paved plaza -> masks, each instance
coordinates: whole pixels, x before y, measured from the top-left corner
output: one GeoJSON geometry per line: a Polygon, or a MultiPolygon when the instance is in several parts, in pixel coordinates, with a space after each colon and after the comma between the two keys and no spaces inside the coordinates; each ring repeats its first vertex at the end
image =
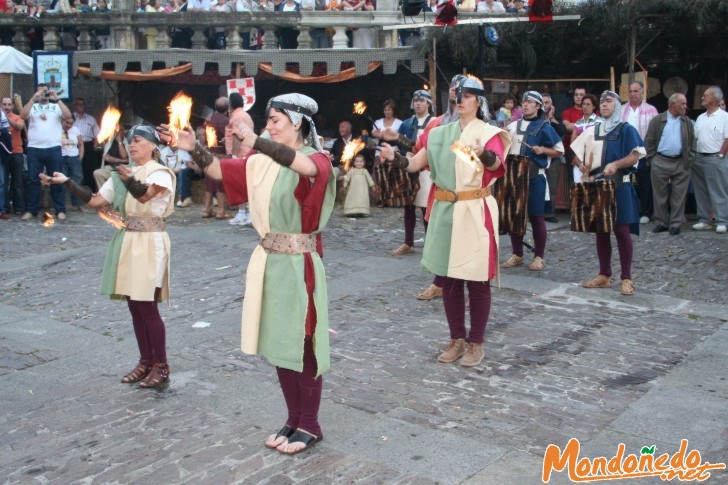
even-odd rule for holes
{"type": "MultiPolygon", "coordinates": [[[[127,305],[98,295],[101,267],[113,229],[94,214],[76,214],[50,228],[13,219],[0,222],[0,444],[0,483],[281,484],[355,483],[360,484],[540,484],[544,452],[550,443],[563,449],[572,437],[581,440],[581,457],[613,457],[622,442],[628,455],[655,444],[658,454],[677,452],[682,438],[709,463],[728,463],[728,237],[684,228],[680,236],[651,233],[651,223],[635,240],[634,277],[636,296],[620,297],[618,280],[611,290],[586,290],[577,284],[598,274],[593,235],[570,233],[565,213],[560,224],[550,224],[544,272],[529,272],[527,265],[502,271],[500,289],[494,287],[484,364],[472,369],[436,362],[436,355],[449,338],[441,299],[420,303],[413,296],[432,281],[420,268],[421,239],[415,253],[396,258],[387,254],[403,240],[402,209],[373,209],[369,219],[346,219],[338,207],[323,237],[330,304],[332,368],[325,376],[321,418],[325,439],[313,449],[290,458],[263,447],[264,438],[284,423],[285,407],[273,368],[260,357],[242,355],[239,345],[245,267],[257,237],[253,230],[199,217],[200,205],[177,210],[167,224],[172,244],[172,302],[161,310],[166,323],[172,384],[164,394],[119,383],[119,379],[135,365],[138,355],[127,305]]],[[[728,483],[728,471],[716,471],[706,483],[728,483]]],[[[501,261],[511,253],[508,237],[501,237],[501,261]]],[[[569,483],[566,471],[553,474],[550,483],[569,483]]],[[[625,483],[667,483],[651,477],[625,483]]],[[[614,243],[614,271],[619,276],[619,261],[614,243]]],[[[424,238],[423,226],[418,222],[416,238],[424,238]]]]}

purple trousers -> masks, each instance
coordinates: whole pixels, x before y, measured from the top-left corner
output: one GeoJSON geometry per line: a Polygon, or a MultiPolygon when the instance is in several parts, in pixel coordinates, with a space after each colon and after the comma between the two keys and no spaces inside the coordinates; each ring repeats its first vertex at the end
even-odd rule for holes
{"type": "MultiPolygon", "coordinates": [[[[544,258],[547,236],[547,231],[544,216],[530,216],[529,220],[531,224],[534,240],[535,252],[535,256],[544,258]]],[[[510,236],[512,247],[512,253],[517,256],[523,257],[523,236],[512,234],[510,236]]]]}
{"type": "MultiPolygon", "coordinates": [[[[405,239],[404,243],[410,246],[414,246],[414,232],[416,224],[416,208],[413,204],[404,206],[404,217],[405,235],[405,239]]],[[[426,212],[426,208],[421,208],[425,230],[427,230],[427,221],[424,220],[424,216],[426,212]]]]}
{"type": "MultiPolygon", "coordinates": [[[[630,228],[629,224],[614,224],[614,233],[616,237],[621,267],[620,279],[631,279],[631,269],[633,254],[633,244],[630,233],[630,228]]],[[[607,233],[598,233],[596,236],[596,245],[600,268],[599,274],[611,277],[612,275],[611,260],[612,254],[611,235],[607,233]]]]}
{"type": "Polygon", "coordinates": [[[449,326],[451,339],[465,339],[469,342],[476,343],[483,343],[491,305],[491,291],[489,281],[480,282],[476,281],[468,281],[447,277],[441,277],[443,285],[443,299],[445,312],[449,326]],[[465,325],[464,284],[467,284],[470,302],[470,331],[468,336],[465,325]]]}
{"type": "Polygon", "coordinates": [[[140,362],[148,365],[154,363],[167,363],[166,348],[166,332],[164,323],[159,312],[157,302],[161,289],[156,287],[154,301],[138,301],[127,298],[128,303],[128,307],[132,317],[135,336],[137,341],[140,353],[140,362]]]}
{"type": "Polygon", "coordinates": [[[293,429],[301,429],[318,437],[322,436],[322,431],[318,421],[318,414],[321,400],[323,381],[323,377],[316,378],[317,366],[311,336],[305,338],[303,360],[303,372],[298,372],[276,366],[279,381],[287,407],[288,413],[286,424],[293,429]]]}

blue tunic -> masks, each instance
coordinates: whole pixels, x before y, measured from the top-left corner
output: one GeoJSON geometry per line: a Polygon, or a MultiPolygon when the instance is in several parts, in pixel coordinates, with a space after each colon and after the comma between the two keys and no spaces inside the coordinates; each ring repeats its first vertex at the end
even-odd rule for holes
{"type": "MultiPolygon", "coordinates": [[[[563,148],[559,148],[562,141],[551,125],[542,118],[529,121],[522,119],[512,123],[508,127],[512,142],[510,154],[525,155],[541,169],[547,169],[550,159],[544,154],[538,155],[529,147],[538,146],[560,149],[563,154],[563,148]],[[524,122],[528,124],[524,127],[524,122]]],[[[547,184],[546,175],[533,172],[529,182],[528,215],[538,217],[543,216],[545,212],[547,184]]]]}
{"type": "MultiPolygon", "coordinates": [[[[625,157],[637,148],[643,147],[644,143],[637,130],[628,123],[622,123],[606,135],[600,135],[600,125],[594,125],[594,139],[605,141],[601,163],[602,168],[610,163],[625,157]]],[[[617,211],[616,224],[629,224],[631,233],[639,236],[640,203],[630,176],[630,181],[621,184],[615,191],[617,211]]],[[[618,170],[613,178],[629,176],[637,171],[637,165],[618,170]]]]}

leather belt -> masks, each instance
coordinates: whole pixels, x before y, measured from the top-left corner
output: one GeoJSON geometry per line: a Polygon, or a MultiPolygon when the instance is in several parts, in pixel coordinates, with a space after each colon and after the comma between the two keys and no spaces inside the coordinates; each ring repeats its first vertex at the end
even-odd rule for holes
{"type": "Polygon", "coordinates": [[[679,154],[675,156],[669,156],[658,152],[657,154],[664,158],[669,159],[678,159],[682,158],[682,154],[679,154]]]}
{"type": "Polygon", "coordinates": [[[718,152],[708,153],[698,152],[699,155],[704,156],[712,156],[717,155],[720,153],[718,152]]]}
{"type": "Polygon", "coordinates": [[[441,188],[437,188],[434,195],[435,200],[450,202],[452,203],[465,200],[475,200],[484,198],[491,195],[491,189],[490,186],[473,190],[457,192],[441,188]]]}
{"type": "Polygon", "coordinates": [[[259,243],[268,254],[286,254],[293,255],[298,254],[311,253],[316,251],[316,234],[296,234],[274,233],[267,233],[264,237],[260,239],[259,243]]]}
{"type": "Polygon", "coordinates": [[[130,215],[125,217],[123,221],[127,231],[138,232],[161,232],[165,231],[166,226],[163,218],[154,216],[136,216],[130,215]]]}

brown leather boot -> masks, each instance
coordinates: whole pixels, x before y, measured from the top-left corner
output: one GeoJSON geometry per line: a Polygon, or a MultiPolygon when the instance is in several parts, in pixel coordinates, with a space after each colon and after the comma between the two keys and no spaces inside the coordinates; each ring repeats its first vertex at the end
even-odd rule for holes
{"type": "Polygon", "coordinates": [[[485,357],[483,343],[474,343],[470,342],[472,343],[468,343],[467,348],[459,364],[464,367],[473,367],[479,365],[485,357]]]}
{"type": "Polygon", "coordinates": [[[452,339],[448,345],[445,351],[438,356],[437,361],[444,363],[450,363],[454,362],[462,356],[465,352],[465,343],[464,339],[452,339]]]}

